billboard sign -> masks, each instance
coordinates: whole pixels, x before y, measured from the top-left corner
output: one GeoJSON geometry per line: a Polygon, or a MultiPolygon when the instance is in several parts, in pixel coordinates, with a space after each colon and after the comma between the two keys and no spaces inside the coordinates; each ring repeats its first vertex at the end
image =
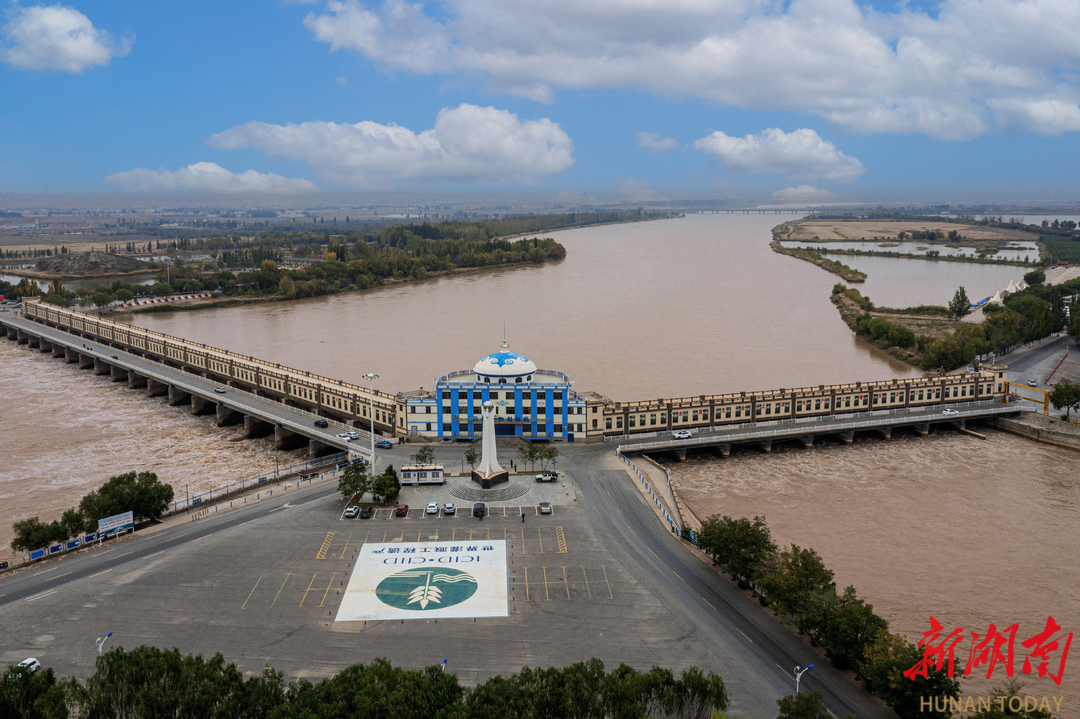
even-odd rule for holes
{"type": "Polygon", "coordinates": [[[98,534],[104,538],[112,534],[133,529],[133,513],[130,511],[125,513],[101,519],[98,520],[98,534]]]}
{"type": "Polygon", "coordinates": [[[363,544],[344,596],[335,621],[497,617],[508,617],[507,551],[504,539],[449,542],[377,543],[363,544]]]}

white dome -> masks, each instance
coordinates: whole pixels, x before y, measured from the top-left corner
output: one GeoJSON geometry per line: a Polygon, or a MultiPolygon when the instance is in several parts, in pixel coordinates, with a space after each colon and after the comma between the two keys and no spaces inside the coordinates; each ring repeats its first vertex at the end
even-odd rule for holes
{"type": "Polygon", "coordinates": [[[516,377],[530,375],[537,371],[536,365],[528,358],[516,353],[510,352],[507,343],[504,341],[499,351],[483,358],[475,365],[474,370],[478,375],[492,377],[516,377]]]}

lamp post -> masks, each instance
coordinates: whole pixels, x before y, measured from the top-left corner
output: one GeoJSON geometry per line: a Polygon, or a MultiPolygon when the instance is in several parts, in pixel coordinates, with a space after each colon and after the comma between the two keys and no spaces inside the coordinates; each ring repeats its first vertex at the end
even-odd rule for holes
{"type": "Polygon", "coordinates": [[[96,643],[98,648],[99,658],[102,654],[103,646],[107,639],[113,635],[113,632],[110,631],[105,637],[96,639],[96,643]]]}
{"type": "Polygon", "coordinates": [[[369,388],[370,414],[369,419],[371,443],[370,470],[373,476],[374,470],[374,462],[375,458],[374,447],[375,443],[374,438],[374,416],[373,393],[373,381],[379,378],[379,374],[369,373],[363,376],[369,381],[369,388]]]}
{"type": "Polygon", "coordinates": [[[803,674],[810,669],[815,666],[812,664],[803,669],[799,665],[794,668],[796,684],[796,694],[799,694],[799,689],[800,679],[803,674]]]}

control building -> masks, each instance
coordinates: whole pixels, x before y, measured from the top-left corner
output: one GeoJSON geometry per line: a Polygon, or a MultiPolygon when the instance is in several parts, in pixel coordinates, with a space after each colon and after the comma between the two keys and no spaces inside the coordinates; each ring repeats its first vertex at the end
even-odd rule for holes
{"type": "Polygon", "coordinates": [[[490,400],[495,408],[495,430],[497,436],[515,436],[530,440],[584,440],[586,431],[586,399],[574,394],[569,377],[562,372],[538,369],[529,358],[511,351],[504,340],[499,351],[482,358],[472,370],[449,373],[438,380],[432,393],[410,393],[406,398],[406,426],[408,433],[440,438],[477,439],[482,435],[482,406],[490,400]]]}

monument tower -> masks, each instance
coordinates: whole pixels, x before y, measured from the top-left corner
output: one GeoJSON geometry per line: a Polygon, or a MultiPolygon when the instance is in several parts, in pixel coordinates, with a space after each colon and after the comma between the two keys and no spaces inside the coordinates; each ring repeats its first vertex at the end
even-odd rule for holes
{"type": "Polygon", "coordinates": [[[489,400],[483,404],[482,411],[483,418],[482,431],[482,454],[479,466],[472,471],[472,480],[485,489],[489,489],[497,485],[508,481],[508,472],[499,465],[497,458],[497,450],[494,418],[496,410],[494,403],[489,400]]]}

